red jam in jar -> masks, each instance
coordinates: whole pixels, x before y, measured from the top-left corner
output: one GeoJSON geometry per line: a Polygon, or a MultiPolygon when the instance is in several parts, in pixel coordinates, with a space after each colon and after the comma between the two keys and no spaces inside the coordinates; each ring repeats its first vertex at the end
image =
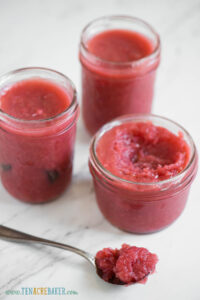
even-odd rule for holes
{"type": "Polygon", "coordinates": [[[151,122],[139,122],[135,123],[126,123],[115,127],[104,134],[103,138],[99,140],[96,150],[97,156],[104,167],[113,174],[126,180],[137,182],[158,182],[162,180],[168,179],[180,173],[186,166],[189,160],[189,147],[183,138],[181,133],[177,136],[175,135],[165,128],[156,126],[151,122]]]}
{"type": "Polygon", "coordinates": [[[94,134],[102,125],[119,116],[130,113],[150,113],[152,104],[155,77],[157,68],[160,60],[160,44],[159,37],[155,31],[146,23],[136,18],[125,16],[112,16],[98,19],[90,23],[82,32],[80,48],[80,59],[82,67],[82,87],[83,117],[86,127],[91,134],[94,134]]]}
{"type": "Polygon", "coordinates": [[[90,150],[90,157],[89,164],[91,173],[93,177],[98,204],[104,216],[114,225],[126,231],[138,233],[144,233],[153,232],[162,229],[170,224],[180,215],[183,210],[188,197],[190,186],[196,174],[197,168],[197,158],[196,149],[191,137],[181,126],[167,119],[152,115],[133,115],[127,117],[125,116],[105,125],[96,135],[93,139],[90,150]]]}
{"type": "Polygon", "coordinates": [[[76,124],[78,113],[78,106],[76,98],[76,92],[70,80],[63,75],[55,71],[41,68],[27,68],[11,72],[1,77],[0,82],[0,165],[1,180],[4,186],[10,194],[19,199],[26,202],[37,203],[49,201],[58,197],[65,189],[71,180],[73,153],[76,130],[76,124]]]}
{"type": "Polygon", "coordinates": [[[130,246],[124,243],[120,249],[105,248],[102,250],[97,252],[95,259],[98,274],[101,278],[107,282],[121,285],[125,284],[140,283],[145,283],[149,275],[155,272],[155,268],[158,261],[157,255],[150,252],[145,248],[130,246]]]}

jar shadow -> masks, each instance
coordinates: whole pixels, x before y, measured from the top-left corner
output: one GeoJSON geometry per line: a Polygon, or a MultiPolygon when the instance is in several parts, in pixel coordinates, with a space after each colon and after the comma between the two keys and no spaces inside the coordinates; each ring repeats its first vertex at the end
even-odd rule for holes
{"type": "MultiPolygon", "coordinates": [[[[71,183],[67,190],[63,193],[59,199],[42,205],[29,205],[34,209],[28,210],[27,214],[36,214],[38,219],[42,218],[42,222],[44,227],[44,231],[47,230],[50,235],[45,237],[57,240],[65,239],[62,241],[77,246],[77,240],[80,241],[80,249],[81,247],[81,239],[85,240],[89,242],[92,235],[100,238],[106,233],[107,238],[111,235],[118,236],[122,236],[127,233],[120,230],[109,223],[102,214],[96,202],[94,188],[92,180],[89,173],[82,171],[75,175],[74,175],[71,183]]],[[[95,245],[95,240],[91,242],[95,245]]]]}
{"type": "Polygon", "coordinates": [[[79,143],[84,144],[89,144],[91,139],[91,137],[87,131],[83,122],[82,116],[81,115],[77,124],[77,131],[76,138],[79,143]]]}

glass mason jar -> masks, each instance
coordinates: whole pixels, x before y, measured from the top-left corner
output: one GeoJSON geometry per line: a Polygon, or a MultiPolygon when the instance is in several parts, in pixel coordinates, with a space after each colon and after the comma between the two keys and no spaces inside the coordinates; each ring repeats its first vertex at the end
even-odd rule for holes
{"type": "Polygon", "coordinates": [[[169,119],[153,115],[137,115],[126,116],[116,119],[102,127],[93,138],[90,148],[89,166],[93,179],[98,206],[106,219],[115,226],[125,231],[136,233],[151,233],[162,229],[169,225],[179,217],[183,210],[187,201],[190,187],[195,177],[197,170],[197,153],[195,145],[189,133],[182,127],[169,119]],[[184,170],[177,175],[169,179],[157,182],[146,183],[129,181],[116,176],[112,174],[106,169],[102,165],[97,156],[96,149],[98,142],[103,136],[103,135],[114,127],[124,123],[137,122],[145,122],[150,121],[155,125],[164,127],[174,134],[181,132],[190,149],[190,158],[188,163],[184,170]]]}
{"type": "Polygon", "coordinates": [[[1,102],[1,95],[14,84],[21,81],[29,79],[42,79],[54,84],[62,89],[70,100],[70,104],[66,109],[56,116],[40,120],[23,120],[12,116],[0,110],[0,173],[2,182],[7,191],[16,198],[25,202],[38,203],[49,201],[58,197],[65,189],[69,183],[71,178],[74,147],[76,131],[76,126],[79,110],[75,88],[71,80],[61,73],[49,69],[41,68],[24,68],[9,73],[0,77],[0,104],[1,102]]]}
{"type": "Polygon", "coordinates": [[[122,115],[134,113],[149,113],[151,112],[156,70],[160,61],[160,41],[159,36],[150,25],[140,19],[128,16],[109,16],[97,19],[88,24],[83,30],[81,35],[80,50],[79,56],[82,68],[82,97],[83,119],[86,127],[90,134],[94,134],[101,126],[115,118],[122,115]],[[145,37],[152,45],[153,51],[148,55],[142,58],[133,61],[121,62],[108,61],[94,55],[88,48],[88,42],[95,36],[108,30],[116,30],[127,30],[135,32],[145,37]]]}

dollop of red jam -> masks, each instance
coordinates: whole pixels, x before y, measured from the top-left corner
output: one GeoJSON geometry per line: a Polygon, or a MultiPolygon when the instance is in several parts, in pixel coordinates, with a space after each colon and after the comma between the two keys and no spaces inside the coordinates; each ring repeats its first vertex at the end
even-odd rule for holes
{"type": "Polygon", "coordinates": [[[154,273],[156,265],[158,261],[157,255],[150,252],[145,248],[138,247],[125,244],[123,244],[121,249],[117,249],[105,248],[102,250],[97,252],[95,259],[96,261],[97,273],[103,280],[113,284],[120,284],[118,285],[137,283],[142,283],[146,282],[148,275],[154,273]]]}
{"type": "Polygon", "coordinates": [[[157,126],[150,122],[133,122],[119,125],[112,128],[103,135],[98,142],[96,150],[97,156],[103,166],[114,175],[127,180],[137,182],[157,182],[168,179],[175,176],[183,170],[188,163],[190,155],[190,150],[188,145],[184,139],[181,132],[177,135],[171,132],[167,129],[163,127],[157,126]]]}

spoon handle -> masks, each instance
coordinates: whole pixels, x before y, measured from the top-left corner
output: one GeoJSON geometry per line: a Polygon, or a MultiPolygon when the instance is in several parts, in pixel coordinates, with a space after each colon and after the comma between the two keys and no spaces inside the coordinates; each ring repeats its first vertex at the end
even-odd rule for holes
{"type": "Polygon", "coordinates": [[[21,232],[4,226],[0,224],[0,238],[3,239],[10,241],[26,243],[37,243],[59,248],[75,253],[83,257],[89,261],[93,266],[95,265],[94,258],[91,254],[87,252],[72,246],[56,242],[38,237],[21,232]]]}

